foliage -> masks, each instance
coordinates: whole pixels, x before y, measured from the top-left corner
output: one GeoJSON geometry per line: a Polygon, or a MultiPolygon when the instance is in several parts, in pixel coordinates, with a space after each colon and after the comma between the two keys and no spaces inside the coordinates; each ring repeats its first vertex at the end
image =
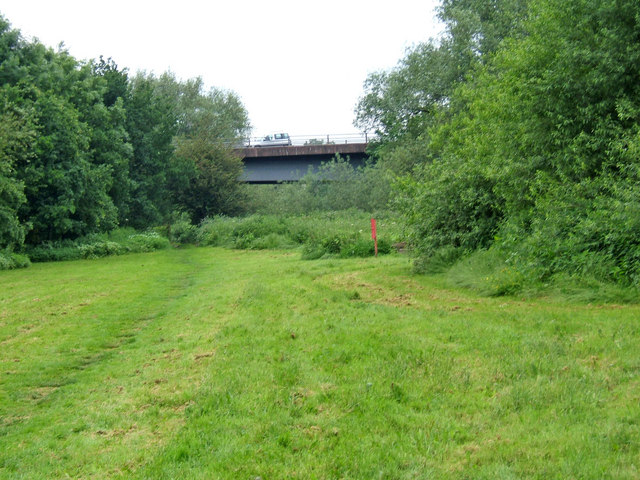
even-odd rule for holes
{"type": "MultiPolygon", "coordinates": [[[[426,106],[431,84],[416,84],[408,81],[437,74],[427,62],[416,68],[414,77],[411,68],[421,57],[418,48],[380,84],[378,97],[362,100],[365,107],[376,99],[385,117],[361,109],[362,118],[377,121],[386,135],[378,152],[384,165],[402,176],[396,179],[395,208],[404,215],[420,269],[442,269],[446,259],[453,263],[466,255],[488,262],[484,278],[500,277],[502,286],[485,290],[506,293],[545,284],[555,278],[580,277],[640,287],[640,269],[637,213],[640,207],[637,190],[640,129],[640,88],[636,79],[640,77],[639,8],[637,2],[606,0],[537,0],[529,2],[503,2],[491,7],[485,2],[444,1],[440,14],[451,19],[441,45],[467,45],[460,52],[475,52],[476,61],[465,63],[466,53],[457,57],[457,66],[468,64],[467,75],[449,84],[446,100],[422,122],[415,108],[397,109],[405,100],[426,106]]],[[[423,46],[424,57],[433,60],[437,47],[423,46]]]]}
{"type": "Polygon", "coordinates": [[[245,202],[245,191],[239,180],[243,170],[242,160],[226,145],[214,142],[202,136],[179,139],[175,153],[177,162],[181,162],[183,166],[180,181],[184,186],[177,190],[175,195],[178,206],[188,212],[194,222],[198,222],[206,217],[224,214],[228,215],[239,213],[245,202]]]}
{"type": "MultiPolygon", "coordinates": [[[[253,215],[246,217],[220,217],[207,218],[197,227],[196,240],[199,245],[220,246],[240,249],[291,248],[302,246],[302,258],[316,257],[327,255],[347,257],[358,256],[374,256],[374,244],[370,234],[370,215],[356,210],[339,212],[321,213],[306,215],[253,215]]],[[[378,215],[378,233],[379,253],[386,254],[391,253],[391,244],[401,241],[402,237],[401,227],[393,220],[393,214],[387,213],[378,215]]]]}
{"type": "Polygon", "coordinates": [[[186,243],[195,243],[197,228],[193,225],[192,225],[188,214],[183,212],[169,225],[168,237],[171,242],[178,245],[186,243]]]}
{"type": "Polygon", "coordinates": [[[158,91],[155,77],[138,74],[130,82],[130,90],[125,105],[127,116],[127,129],[133,150],[133,157],[130,169],[132,186],[131,199],[129,207],[129,216],[124,223],[137,228],[141,228],[162,223],[172,211],[171,196],[169,192],[169,179],[174,165],[172,161],[174,149],[173,139],[177,132],[175,107],[167,96],[158,91]]]}
{"type": "Polygon", "coordinates": [[[129,229],[119,229],[106,234],[95,234],[74,240],[66,240],[42,243],[36,246],[28,246],[26,252],[31,261],[38,262],[65,261],[83,259],[93,259],[101,257],[131,253],[150,252],[161,249],[169,248],[170,244],[168,239],[155,232],[137,233],[129,229]]]}
{"type": "Polygon", "coordinates": [[[121,70],[111,58],[80,62],[61,47],[56,52],[34,40],[26,40],[0,16],[0,228],[0,248],[21,249],[25,241],[29,246],[71,240],[112,230],[120,225],[144,230],[170,221],[172,211],[187,211],[196,222],[208,215],[241,211],[244,204],[243,189],[239,182],[241,162],[230,153],[235,140],[246,135],[249,127],[246,111],[235,93],[215,89],[205,90],[201,78],[182,81],[167,73],[157,77],[140,73],[130,78],[126,69],[121,70]]]}
{"type": "Polygon", "coordinates": [[[500,0],[489,2],[482,0],[444,0],[439,9],[439,16],[445,27],[445,32],[439,39],[419,44],[410,49],[393,70],[371,73],[364,83],[364,93],[357,104],[355,125],[365,131],[375,131],[380,140],[376,152],[385,166],[398,174],[406,174],[415,165],[425,161],[424,143],[429,141],[428,129],[438,124],[438,116],[454,114],[457,109],[453,99],[455,90],[467,81],[477,67],[487,63],[504,39],[522,34],[522,20],[526,18],[528,0],[500,0]]]}
{"type": "Polygon", "coordinates": [[[25,255],[18,254],[14,252],[6,250],[0,250],[0,270],[6,270],[20,268],[25,268],[29,266],[31,262],[29,258],[25,255]]]}
{"type": "Polygon", "coordinates": [[[304,213],[338,211],[353,209],[370,212],[370,214],[387,209],[391,188],[391,178],[387,171],[374,164],[367,164],[355,167],[348,160],[338,155],[333,160],[324,163],[315,171],[309,170],[299,182],[271,185],[252,185],[247,190],[248,197],[246,209],[251,212],[266,214],[300,215],[304,213]]]}
{"type": "MultiPolygon", "coordinates": [[[[153,231],[148,231],[141,233],[132,233],[128,234],[126,240],[124,241],[129,251],[136,253],[139,252],[150,252],[156,250],[164,249],[170,246],[169,241],[158,233],[153,231]]],[[[114,236],[112,232],[109,236],[111,238],[114,236]]]]}
{"type": "MultiPolygon", "coordinates": [[[[370,239],[359,238],[353,242],[342,245],[340,249],[340,256],[344,258],[353,257],[369,257],[375,255],[375,243],[370,239]]],[[[391,253],[391,244],[384,238],[379,238],[377,244],[378,249],[377,253],[382,255],[391,253]]]]}
{"type": "Polygon", "coordinates": [[[20,163],[25,163],[30,156],[29,147],[35,136],[35,132],[31,113],[11,104],[9,98],[11,90],[3,87],[0,91],[0,249],[20,247],[24,241],[28,225],[20,220],[18,214],[19,210],[25,203],[24,184],[19,181],[15,166],[20,163]]]}

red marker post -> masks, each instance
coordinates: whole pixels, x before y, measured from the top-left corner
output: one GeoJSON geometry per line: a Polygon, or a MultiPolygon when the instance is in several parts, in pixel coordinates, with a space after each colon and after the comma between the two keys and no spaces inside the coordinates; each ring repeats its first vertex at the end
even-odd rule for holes
{"type": "Polygon", "coordinates": [[[376,225],[376,220],[373,218],[371,218],[371,226],[372,238],[374,241],[375,251],[375,255],[377,258],[378,252],[377,236],[376,225]]]}

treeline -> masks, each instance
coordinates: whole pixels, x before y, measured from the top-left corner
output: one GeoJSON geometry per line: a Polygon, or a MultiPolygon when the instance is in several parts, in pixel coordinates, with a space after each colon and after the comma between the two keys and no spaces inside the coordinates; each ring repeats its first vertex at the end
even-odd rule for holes
{"type": "Polygon", "coordinates": [[[640,286],[640,2],[629,0],[444,0],[438,13],[446,28],[441,38],[414,47],[392,71],[371,74],[357,109],[359,126],[379,132],[378,158],[395,176],[396,207],[404,214],[418,259],[417,266],[428,271],[463,263],[488,285],[486,290],[494,293],[515,292],[533,284],[569,277],[640,286]]]}
{"type": "Polygon", "coordinates": [[[215,89],[206,90],[200,78],[181,81],[169,73],[158,76],[141,73],[132,76],[113,61],[102,58],[86,62],[75,59],[64,49],[53,50],[36,41],[26,40],[0,16],[0,253],[10,254],[31,245],[70,240],[124,226],[142,229],[167,222],[178,212],[197,222],[209,215],[234,213],[240,206],[244,193],[238,181],[243,163],[230,153],[235,141],[245,136],[249,129],[248,114],[235,94],[215,89]]]}

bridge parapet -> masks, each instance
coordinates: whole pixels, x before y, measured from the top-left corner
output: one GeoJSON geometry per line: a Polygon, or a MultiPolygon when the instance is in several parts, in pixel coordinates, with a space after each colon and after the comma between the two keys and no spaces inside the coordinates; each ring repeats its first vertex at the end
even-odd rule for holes
{"type": "MultiPolygon", "coordinates": [[[[377,137],[366,132],[360,133],[356,132],[354,133],[309,135],[292,135],[289,137],[293,145],[297,146],[320,145],[356,143],[368,143],[377,137]]],[[[251,137],[245,139],[245,146],[250,147],[258,144],[262,141],[264,137],[251,137]]]]}
{"type": "Polygon", "coordinates": [[[305,157],[319,155],[325,156],[328,155],[333,156],[337,154],[343,155],[362,154],[366,152],[367,143],[351,143],[349,144],[332,144],[318,145],[296,146],[268,147],[248,147],[235,150],[242,158],[290,157],[305,157]]]}

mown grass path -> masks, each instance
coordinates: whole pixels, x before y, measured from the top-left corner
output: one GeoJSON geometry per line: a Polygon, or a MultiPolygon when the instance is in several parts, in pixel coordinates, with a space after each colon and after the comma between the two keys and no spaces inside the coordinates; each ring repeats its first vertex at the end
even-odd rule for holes
{"type": "Polygon", "coordinates": [[[300,261],[298,254],[200,248],[55,264],[40,264],[26,270],[0,273],[0,478],[183,478],[187,479],[374,478],[640,478],[640,307],[634,306],[566,304],[549,300],[489,299],[444,287],[437,278],[411,276],[406,258],[300,261]]]}

